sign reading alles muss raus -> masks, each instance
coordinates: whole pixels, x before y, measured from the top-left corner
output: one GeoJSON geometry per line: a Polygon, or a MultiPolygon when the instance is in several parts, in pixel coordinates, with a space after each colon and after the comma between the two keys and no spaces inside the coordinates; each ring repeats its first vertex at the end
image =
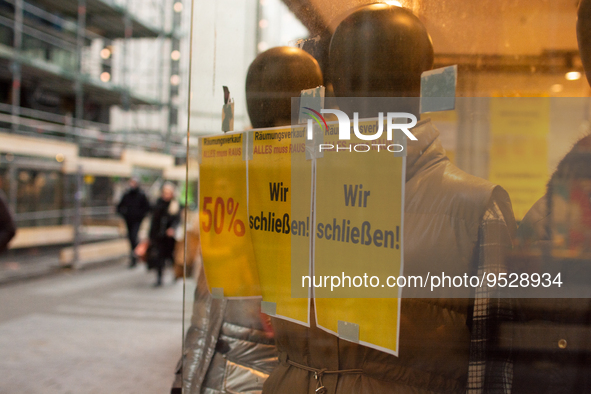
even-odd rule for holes
{"type": "MultiPolygon", "coordinates": [[[[395,287],[376,287],[346,283],[336,288],[325,281],[327,277],[359,278],[367,274],[398,276],[402,274],[403,243],[404,149],[406,136],[403,132],[369,141],[360,139],[356,133],[348,140],[339,139],[336,122],[317,127],[312,137],[308,131],[313,127],[296,126],[272,129],[263,129],[200,139],[200,226],[204,267],[210,289],[215,296],[234,297],[262,296],[262,310],[270,315],[309,326],[310,298],[314,298],[317,325],[327,331],[346,339],[394,354],[398,354],[399,289],[395,287]],[[368,150],[355,151],[355,146],[361,144],[371,146],[368,150]],[[393,141],[402,149],[388,150],[393,141]]],[[[373,132],[386,124],[386,119],[358,120],[360,134],[365,130],[373,132]]]]}

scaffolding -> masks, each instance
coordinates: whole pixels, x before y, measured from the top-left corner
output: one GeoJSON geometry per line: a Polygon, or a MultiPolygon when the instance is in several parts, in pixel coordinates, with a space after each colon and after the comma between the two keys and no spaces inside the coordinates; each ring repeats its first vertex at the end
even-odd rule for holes
{"type": "Polygon", "coordinates": [[[4,91],[0,98],[0,132],[6,132],[66,140],[78,144],[82,156],[117,158],[126,147],[135,147],[182,156],[184,151],[182,146],[183,137],[178,129],[179,88],[181,70],[178,52],[183,35],[181,17],[182,2],[170,0],[0,0],[0,85],[4,91]],[[147,122],[137,121],[147,117],[147,122]]]}
{"type": "Polygon", "coordinates": [[[19,236],[10,246],[15,253],[31,248],[70,244],[74,253],[64,261],[75,266],[79,259],[79,252],[85,243],[120,237],[114,206],[129,177],[138,175],[146,187],[166,179],[181,182],[186,178],[180,176],[186,159],[185,130],[179,130],[178,114],[188,92],[178,90],[188,68],[182,66],[181,47],[188,29],[182,0],[0,0],[0,188],[6,193],[19,228],[19,236]],[[110,230],[100,236],[89,234],[89,228],[110,230]]]}

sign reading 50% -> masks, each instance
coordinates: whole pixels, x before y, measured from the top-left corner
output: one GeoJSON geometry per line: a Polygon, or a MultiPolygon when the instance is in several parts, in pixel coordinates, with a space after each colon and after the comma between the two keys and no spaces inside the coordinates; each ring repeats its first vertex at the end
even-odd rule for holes
{"type": "Polygon", "coordinates": [[[203,231],[208,232],[211,230],[212,226],[216,234],[221,234],[224,229],[224,222],[226,215],[230,217],[229,224],[226,231],[230,232],[233,230],[234,234],[239,237],[244,236],[245,232],[245,225],[241,219],[234,220],[240,204],[234,202],[233,198],[228,198],[226,202],[220,197],[216,198],[215,202],[213,205],[213,211],[208,207],[213,201],[213,197],[204,197],[203,209],[202,211],[205,219],[202,223],[203,231]]]}

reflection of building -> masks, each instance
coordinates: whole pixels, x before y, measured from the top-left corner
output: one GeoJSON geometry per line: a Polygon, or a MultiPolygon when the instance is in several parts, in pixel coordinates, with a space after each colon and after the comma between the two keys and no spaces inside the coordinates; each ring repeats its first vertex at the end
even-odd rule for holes
{"type": "MultiPolygon", "coordinates": [[[[0,0],[0,174],[2,186],[16,214],[21,234],[15,243],[23,242],[28,227],[52,226],[53,233],[45,232],[44,243],[69,243],[75,237],[72,225],[77,219],[84,223],[106,223],[112,214],[115,195],[124,179],[136,173],[149,185],[159,178],[181,178],[173,174],[175,166],[184,164],[183,130],[178,129],[178,110],[186,93],[178,91],[183,71],[181,41],[184,25],[182,0],[0,0]],[[75,195],[82,197],[77,210],[75,195]]],[[[31,237],[26,242],[36,243],[31,237]]]]}

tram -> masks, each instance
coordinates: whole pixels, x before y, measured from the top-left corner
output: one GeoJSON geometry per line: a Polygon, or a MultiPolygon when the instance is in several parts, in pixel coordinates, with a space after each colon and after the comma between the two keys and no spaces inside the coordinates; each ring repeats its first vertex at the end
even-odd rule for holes
{"type": "MultiPolygon", "coordinates": [[[[185,165],[175,165],[175,157],[166,154],[129,149],[122,150],[121,159],[81,157],[77,144],[62,141],[0,132],[0,187],[6,194],[19,230],[9,246],[9,256],[59,249],[59,260],[62,265],[71,264],[74,257],[73,245],[80,245],[78,257],[90,261],[102,260],[127,255],[130,249],[125,240],[125,226],[114,209],[126,188],[129,177],[136,176],[152,202],[157,198],[161,184],[165,181],[171,181],[180,186],[184,186],[186,169],[185,165]]],[[[196,171],[190,171],[191,182],[196,182],[196,171]]],[[[197,189],[190,183],[190,191],[197,189]]]]}

